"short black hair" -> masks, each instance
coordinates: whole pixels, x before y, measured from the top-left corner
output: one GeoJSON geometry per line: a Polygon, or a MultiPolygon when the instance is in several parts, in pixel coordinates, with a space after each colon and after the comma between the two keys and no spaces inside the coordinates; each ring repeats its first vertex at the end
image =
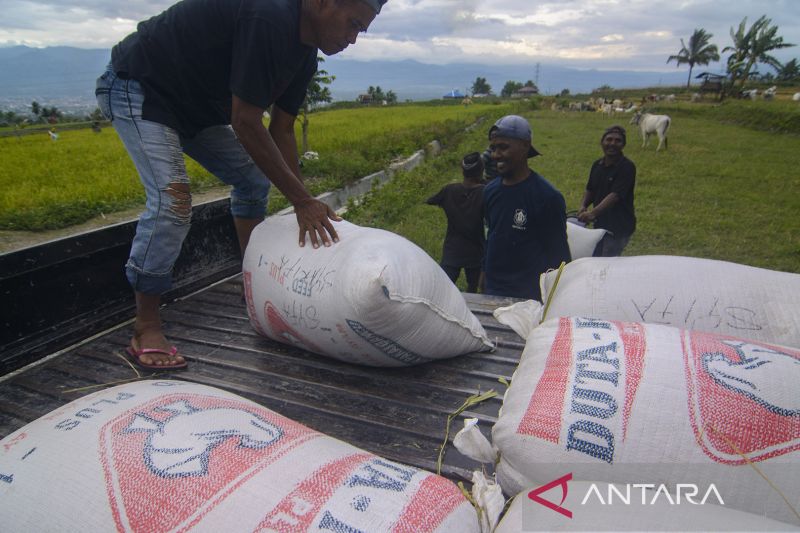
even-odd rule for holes
{"type": "Polygon", "coordinates": [[[626,134],[626,130],[620,125],[612,125],[607,128],[604,132],[601,137],[601,143],[608,134],[612,133],[616,133],[620,135],[623,140],[623,144],[627,144],[626,134]]]}
{"type": "Polygon", "coordinates": [[[463,157],[461,164],[463,176],[466,178],[481,178],[483,175],[484,167],[483,160],[479,152],[471,152],[463,157]]]}

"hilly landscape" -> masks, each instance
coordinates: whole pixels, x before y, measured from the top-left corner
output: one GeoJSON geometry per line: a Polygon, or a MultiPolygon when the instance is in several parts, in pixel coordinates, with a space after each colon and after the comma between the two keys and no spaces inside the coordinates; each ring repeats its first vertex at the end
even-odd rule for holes
{"type": "MultiPolygon", "coordinates": [[[[327,58],[322,67],[337,78],[330,88],[335,101],[352,100],[372,86],[380,86],[384,91],[393,90],[401,101],[435,99],[454,89],[468,94],[476,77],[485,77],[495,93],[499,93],[506,81],[535,81],[543,94],[557,94],[567,88],[573,93],[586,93],[604,84],[616,88],[656,87],[683,85],[686,79],[686,72],[684,68],[661,72],[612,71],[570,69],[549,64],[511,65],[461,63],[444,65],[428,64],[415,61],[371,61],[367,63],[333,56],[327,58]]],[[[109,49],[85,49],[69,47],[32,48],[24,46],[0,47],[0,109],[24,111],[32,100],[36,100],[45,105],[55,105],[68,113],[94,109],[94,82],[110,58],[109,49]]]]}

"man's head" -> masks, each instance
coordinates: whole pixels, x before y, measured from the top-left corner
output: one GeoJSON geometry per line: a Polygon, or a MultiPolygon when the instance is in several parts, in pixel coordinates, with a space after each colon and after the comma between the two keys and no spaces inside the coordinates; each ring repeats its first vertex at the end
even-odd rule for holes
{"type": "Polygon", "coordinates": [[[491,155],[497,166],[497,173],[503,176],[521,175],[523,171],[527,172],[527,159],[540,154],[532,145],[532,132],[528,121],[518,115],[507,115],[498,120],[489,130],[489,136],[491,155]]]}
{"type": "Polygon", "coordinates": [[[626,131],[621,125],[612,125],[606,129],[601,137],[601,147],[605,156],[610,159],[614,159],[622,155],[622,151],[626,144],[626,131]]]}
{"type": "Polygon", "coordinates": [[[462,160],[461,164],[463,177],[466,179],[473,181],[482,181],[484,168],[483,161],[480,152],[473,152],[466,155],[462,160]]]}
{"type": "Polygon", "coordinates": [[[302,5],[301,32],[301,41],[305,44],[317,47],[324,55],[335,55],[356,42],[359,33],[366,32],[369,26],[381,9],[386,0],[304,0],[302,5]]]}

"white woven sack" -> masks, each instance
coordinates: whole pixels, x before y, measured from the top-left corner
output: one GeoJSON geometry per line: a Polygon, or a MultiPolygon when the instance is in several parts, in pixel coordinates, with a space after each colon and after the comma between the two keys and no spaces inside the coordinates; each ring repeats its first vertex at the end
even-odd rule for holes
{"type": "MultiPolygon", "coordinates": [[[[511,533],[539,531],[672,531],[716,531],[785,531],[794,529],[791,525],[722,506],[715,503],[693,504],[685,500],[685,493],[681,504],[672,504],[664,494],[656,494],[656,489],[648,489],[642,504],[642,490],[638,488],[599,482],[569,481],[565,501],[561,501],[561,486],[539,497],[551,502],[569,514],[564,514],[532,500],[527,489],[516,496],[494,533],[511,533]]],[[[671,494],[672,501],[677,502],[677,494],[671,494]]],[[[701,495],[693,498],[697,503],[702,499],[701,495]]]]}
{"type": "Polygon", "coordinates": [[[800,526],[800,519],[791,509],[800,509],[800,355],[797,349],[665,326],[574,318],[551,319],[532,330],[493,431],[493,444],[501,454],[497,477],[506,494],[515,494],[527,486],[545,484],[570,472],[577,479],[627,483],[694,483],[706,488],[713,482],[728,506],[800,526]],[[763,473],[778,490],[773,489],[758,472],[763,473]]]}
{"type": "Polygon", "coordinates": [[[261,334],[275,340],[348,362],[379,366],[406,366],[492,348],[491,344],[482,326],[468,308],[461,293],[444,272],[424,251],[403,237],[384,230],[362,227],[343,221],[333,223],[341,242],[327,248],[299,247],[296,216],[272,216],[256,227],[250,239],[243,265],[243,272],[248,312],[252,326],[261,334]]]}
{"type": "Polygon", "coordinates": [[[572,260],[574,260],[585,257],[591,257],[597,245],[606,233],[605,229],[587,228],[571,221],[567,218],[567,238],[572,260]]]}
{"type": "Polygon", "coordinates": [[[634,256],[628,257],[578,259],[566,265],[556,287],[557,272],[552,271],[542,275],[540,282],[544,302],[553,292],[547,318],[562,316],[591,316],[603,319],[653,323],[724,334],[792,346],[800,346],[800,274],[775,271],[722,261],[676,256],[634,256]]]}
{"type": "Polygon", "coordinates": [[[436,475],[384,459],[314,431],[247,400],[219,389],[176,381],[145,381],[101,391],[73,402],[33,422],[0,441],[0,513],[3,531],[157,532],[166,531],[248,532],[259,531],[301,532],[310,530],[341,531],[479,531],[476,512],[453,483],[436,475]]]}

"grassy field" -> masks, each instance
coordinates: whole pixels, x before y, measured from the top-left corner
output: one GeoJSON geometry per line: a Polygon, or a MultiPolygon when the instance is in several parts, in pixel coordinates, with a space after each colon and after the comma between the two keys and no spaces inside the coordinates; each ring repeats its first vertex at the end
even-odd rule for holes
{"type": "MultiPolygon", "coordinates": [[[[60,132],[58,141],[52,142],[47,134],[0,138],[0,230],[40,230],[61,228],[84,221],[101,214],[143,204],[144,193],[132,163],[116,133],[109,127],[97,134],[87,129],[60,132]]],[[[433,139],[451,138],[482,115],[510,110],[514,106],[506,104],[501,106],[475,105],[466,108],[459,105],[433,107],[418,105],[407,105],[315,113],[310,116],[309,149],[320,153],[320,160],[306,162],[304,174],[311,177],[309,185],[315,195],[385,167],[388,162],[401,155],[408,155],[433,139]]],[[[192,179],[192,189],[197,192],[219,184],[218,180],[187,157],[187,170],[192,179]]],[[[270,212],[287,205],[281,194],[271,194],[270,212]]],[[[300,140],[299,120],[296,133],[300,140]]]]}
{"type": "MultiPolygon", "coordinates": [[[[546,100],[536,112],[531,104],[473,105],[406,105],[394,107],[336,110],[312,114],[309,149],[319,152],[320,160],[305,163],[304,171],[315,194],[384,167],[393,158],[411,153],[436,138],[444,143],[444,152],[412,172],[400,176],[348,213],[347,218],[357,223],[389,229],[410,238],[438,260],[446,223],[442,211],[423,202],[445,184],[460,179],[459,160],[466,152],[485,149],[488,128],[495,118],[514,109],[530,119],[534,129],[534,144],[543,154],[530,164],[563,192],[569,209],[577,209],[592,161],[601,156],[598,139],[603,129],[616,121],[629,129],[626,153],[637,165],[636,206],[639,226],[625,254],[667,254],[714,258],[800,274],[800,145],[800,107],[793,102],[727,102],[721,106],[680,103],[655,108],[673,116],[668,150],[656,153],[654,144],[644,150],[635,127],[628,124],[629,114],[606,117],[598,113],[566,113],[550,111],[546,100]],[[464,129],[482,118],[477,128],[464,129]]],[[[99,135],[88,130],[64,131],[57,142],[39,136],[0,139],[0,229],[39,229],[64,226],[104,212],[142,203],[141,185],[115,132],[105,128],[99,135]]],[[[196,191],[218,182],[190,160],[188,167],[196,191]]],[[[270,211],[286,204],[277,193],[271,198],[270,211]]]]}
{"type": "MultiPolygon", "coordinates": [[[[707,107],[705,112],[683,113],[678,105],[669,134],[669,150],[655,153],[655,143],[643,150],[636,127],[628,124],[630,117],[622,114],[610,118],[598,113],[563,113],[544,111],[525,113],[534,128],[534,144],[544,155],[531,160],[531,165],[563,192],[569,210],[578,209],[592,161],[601,156],[599,137],[604,128],[613,123],[622,123],[628,130],[628,145],[624,153],[637,164],[636,204],[638,228],[626,250],[626,255],[663,254],[713,258],[778,270],[800,273],[800,153],[800,138],[793,134],[776,134],[727,123],[716,118],[717,108],[707,107]]],[[[463,154],[486,147],[486,127],[470,134],[440,157],[397,179],[349,213],[348,218],[357,223],[381,227],[405,235],[438,260],[445,227],[445,218],[441,210],[424,204],[424,200],[445,184],[460,179],[458,163],[463,154]]]]}

